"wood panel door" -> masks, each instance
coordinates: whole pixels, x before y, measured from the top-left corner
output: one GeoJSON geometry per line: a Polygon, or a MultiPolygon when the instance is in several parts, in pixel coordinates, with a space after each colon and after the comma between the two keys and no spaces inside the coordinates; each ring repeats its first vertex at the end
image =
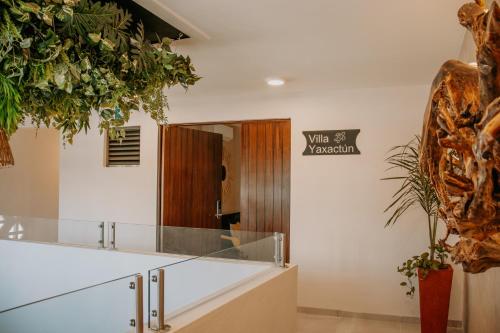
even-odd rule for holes
{"type": "Polygon", "coordinates": [[[217,204],[221,199],[222,169],[222,142],[223,138],[221,134],[207,132],[185,128],[178,126],[164,126],[162,130],[161,159],[162,174],[161,199],[161,224],[167,226],[175,226],[195,228],[205,228],[216,229],[220,228],[221,222],[217,216],[217,204]]]}
{"type": "Polygon", "coordinates": [[[242,122],[241,141],[241,229],[260,232],[281,232],[285,234],[286,244],[285,250],[286,254],[286,260],[289,261],[290,227],[290,151],[291,147],[290,138],[291,126],[289,120],[242,122]]]}

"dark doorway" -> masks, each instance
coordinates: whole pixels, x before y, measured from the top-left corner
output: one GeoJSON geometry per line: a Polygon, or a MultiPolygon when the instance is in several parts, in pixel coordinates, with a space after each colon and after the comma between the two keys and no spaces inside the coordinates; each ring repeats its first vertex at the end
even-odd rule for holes
{"type": "Polygon", "coordinates": [[[261,232],[283,232],[286,236],[286,258],[289,262],[290,202],[290,120],[259,120],[245,121],[168,125],[160,128],[159,169],[159,225],[195,228],[231,229],[261,232]]]}
{"type": "Polygon", "coordinates": [[[222,142],[223,138],[221,134],[187,128],[180,126],[167,126],[163,128],[162,141],[162,172],[163,176],[162,213],[161,225],[182,227],[220,229],[220,212],[222,172],[221,168],[222,162],[222,142]]]}

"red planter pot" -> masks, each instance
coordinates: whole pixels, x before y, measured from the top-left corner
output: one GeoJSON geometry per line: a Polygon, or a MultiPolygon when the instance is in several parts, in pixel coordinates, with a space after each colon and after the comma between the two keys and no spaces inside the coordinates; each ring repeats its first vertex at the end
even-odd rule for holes
{"type": "Polygon", "coordinates": [[[447,329],[449,307],[453,274],[453,270],[451,266],[448,266],[447,268],[439,270],[433,270],[429,271],[428,275],[424,278],[420,269],[418,272],[419,284],[421,333],[446,333],[447,329]]]}

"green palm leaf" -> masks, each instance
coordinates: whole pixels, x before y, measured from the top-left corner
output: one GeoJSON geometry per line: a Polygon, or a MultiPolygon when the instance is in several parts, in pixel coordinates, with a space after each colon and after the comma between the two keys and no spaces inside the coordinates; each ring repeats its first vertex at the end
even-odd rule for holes
{"type": "Polygon", "coordinates": [[[405,145],[394,146],[390,151],[390,155],[386,158],[386,162],[391,166],[386,170],[391,172],[400,171],[398,175],[382,178],[382,180],[395,181],[400,181],[400,186],[393,195],[393,200],[383,212],[388,212],[393,211],[386,223],[386,227],[395,223],[410,207],[419,204],[430,217],[438,214],[439,201],[431,182],[428,176],[420,169],[419,158],[419,151],[420,139],[417,135],[415,138],[405,145]]]}

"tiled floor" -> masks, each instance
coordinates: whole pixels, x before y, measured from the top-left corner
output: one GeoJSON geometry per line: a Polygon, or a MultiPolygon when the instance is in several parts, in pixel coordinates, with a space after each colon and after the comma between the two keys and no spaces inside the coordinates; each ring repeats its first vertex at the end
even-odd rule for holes
{"type": "MultiPolygon", "coordinates": [[[[419,324],[404,323],[389,321],[383,321],[353,318],[314,315],[298,313],[297,333],[420,333],[420,328],[419,324]]],[[[458,329],[450,329],[447,333],[462,333],[462,330],[458,329]]]]}

